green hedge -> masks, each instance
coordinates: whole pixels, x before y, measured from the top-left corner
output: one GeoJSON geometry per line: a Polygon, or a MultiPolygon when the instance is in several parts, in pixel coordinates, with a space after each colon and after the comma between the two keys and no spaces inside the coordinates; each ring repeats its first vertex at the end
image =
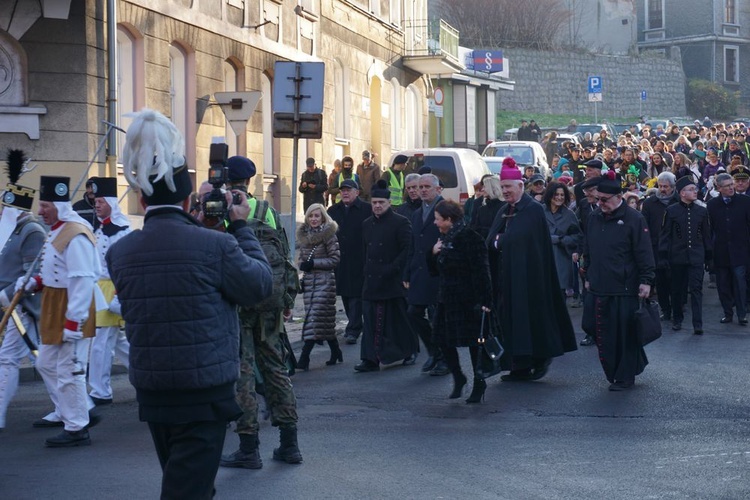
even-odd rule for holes
{"type": "Polygon", "coordinates": [[[739,101],[737,93],[728,90],[720,84],[701,79],[689,79],[686,95],[688,113],[693,116],[709,116],[717,118],[730,118],[736,115],[739,101]]]}

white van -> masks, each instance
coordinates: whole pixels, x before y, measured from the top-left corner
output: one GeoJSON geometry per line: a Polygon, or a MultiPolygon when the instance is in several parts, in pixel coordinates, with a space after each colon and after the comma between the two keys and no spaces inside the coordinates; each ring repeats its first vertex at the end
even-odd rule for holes
{"type": "Polygon", "coordinates": [[[456,201],[463,205],[474,193],[473,184],[483,176],[491,173],[488,167],[478,152],[470,149],[458,148],[423,148],[419,149],[404,150],[394,153],[389,160],[387,167],[392,166],[394,158],[400,154],[406,155],[408,159],[405,173],[416,173],[421,167],[426,166],[430,167],[433,174],[441,180],[444,186],[442,197],[456,201]]]}

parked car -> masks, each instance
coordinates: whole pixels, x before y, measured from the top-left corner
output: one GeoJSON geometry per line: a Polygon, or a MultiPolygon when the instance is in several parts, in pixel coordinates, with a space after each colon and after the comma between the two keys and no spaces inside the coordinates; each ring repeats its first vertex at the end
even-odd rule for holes
{"type": "Polygon", "coordinates": [[[532,141],[496,141],[489,144],[481,155],[485,157],[512,157],[520,166],[530,165],[538,168],[540,173],[546,177],[550,176],[550,171],[544,150],[540,144],[532,141]]]}
{"type": "Polygon", "coordinates": [[[395,156],[402,154],[408,156],[405,173],[414,173],[424,166],[430,167],[432,173],[438,177],[444,186],[442,194],[444,198],[451,199],[462,204],[474,195],[473,184],[483,176],[491,173],[487,165],[476,150],[462,148],[424,148],[399,151],[393,154],[387,164],[392,166],[395,156]]]}
{"type": "Polygon", "coordinates": [[[597,134],[603,130],[607,130],[609,137],[616,137],[615,131],[609,124],[605,123],[598,124],[577,124],[576,132],[581,134],[583,137],[588,131],[592,135],[597,134]]]}

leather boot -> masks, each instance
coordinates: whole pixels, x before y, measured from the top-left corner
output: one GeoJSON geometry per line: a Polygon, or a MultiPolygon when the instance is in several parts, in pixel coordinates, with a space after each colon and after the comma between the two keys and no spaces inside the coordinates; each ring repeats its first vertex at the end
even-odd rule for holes
{"type": "Polygon", "coordinates": [[[484,395],[487,385],[485,379],[475,378],[473,384],[472,392],[465,402],[468,404],[481,403],[484,399],[484,395]]]}
{"type": "Polygon", "coordinates": [[[273,450],[273,459],[276,460],[283,461],[290,464],[300,464],[303,460],[297,442],[297,428],[295,425],[280,427],[280,447],[273,450]]]}
{"type": "Polygon", "coordinates": [[[220,462],[220,466],[234,468],[261,469],[263,465],[259,452],[259,440],[257,434],[239,434],[240,440],[240,449],[229,455],[222,455],[220,462]]]}
{"type": "Polygon", "coordinates": [[[297,369],[307,371],[309,367],[310,354],[315,344],[314,341],[309,340],[304,342],[304,345],[299,359],[297,362],[297,369]]]}
{"type": "Polygon", "coordinates": [[[331,355],[330,359],[326,363],[326,365],[330,366],[334,365],[338,362],[343,363],[343,354],[341,350],[337,339],[327,341],[331,351],[331,355]]]}

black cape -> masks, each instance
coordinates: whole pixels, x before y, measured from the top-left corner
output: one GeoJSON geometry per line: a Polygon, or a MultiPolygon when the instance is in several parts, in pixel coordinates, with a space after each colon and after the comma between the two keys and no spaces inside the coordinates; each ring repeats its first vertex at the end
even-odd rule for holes
{"type": "Polygon", "coordinates": [[[510,205],[504,205],[498,213],[491,227],[486,242],[488,246],[490,259],[496,262],[492,289],[496,291],[496,309],[500,311],[501,334],[507,357],[531,356],[535,358],[552,358],[577,349],[574,331],[559,285],[549,232],[542,205],[536,202],[525,193],[515,206],[513,215],[508,216],[510,205]],[[498,236],[498,249],[494,244],[498,236]]]}

